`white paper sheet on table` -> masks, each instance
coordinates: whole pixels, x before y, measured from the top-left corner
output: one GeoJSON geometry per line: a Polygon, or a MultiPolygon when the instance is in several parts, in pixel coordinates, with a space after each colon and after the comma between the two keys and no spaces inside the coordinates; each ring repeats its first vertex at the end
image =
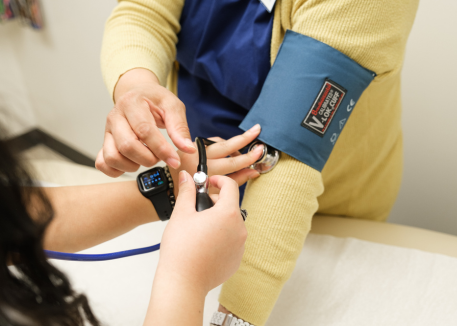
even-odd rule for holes
{"type": "MultiPolygon", "coordinates": [[[[285,287],[267,325],[347,326],[368,325],[457,325],[457,259],[441,255],[367,242],[354,239],[346,239],[310,234],[291,278],[285,287]]],[[[72,262],[55,262],[59,267],[67,272],[78,290],[86,292],[94,309],[105,325],[115,326],[122,325],[141,326],[147,308],[152,282],[159,257],[158,252],[119,260],[96,263],[72,262]]],[[[138,228],[127,234],[87,251],[99,253],[151,245],[160,241],[165,223],[157,222],[138,228]]],[[[217,307],[219,288],[210,292],[207,298],[204,315],[204,326],[209,325],[210,317],[217,307]]]]}
{"type": "Polygon", "coordinates": [[[267,325],[285,325],[289,326],[302,325],[322,326],[333,325],[424,325],[457,326],[457,259],[442,255],[374,243],[353,239],[346,239],[310,234],[292,276],[281,294],[267,325]]]}

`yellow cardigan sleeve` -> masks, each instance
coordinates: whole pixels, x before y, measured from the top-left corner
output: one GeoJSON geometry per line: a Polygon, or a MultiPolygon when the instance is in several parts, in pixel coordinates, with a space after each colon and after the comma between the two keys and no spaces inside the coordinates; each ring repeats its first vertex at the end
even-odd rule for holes
{"type": "MultiPolygon", "coordinates": [[[[257,326],[265,325],[284,284],[290,276],[309,230],[312,217],[318,208],[317,198],[323,191],[323,181],[319,172],[283,153],[280,161],[274,170],[249,183],[243,203],[249,214],[246,224],[248,232],[245,254],[239,270],[223,286],[219,300],[222,305],[239,317],[257,326]]],[[[272,46],[272,58],[275,57],[284,34],[287,29],[312,37],[333,47],[347,55],[366,68],[376,72],[379,79],[394,75],[401,70],[405,45],[414,19],[418,0],[399,1],[395,0],[379,1],[353,0],[302,0],[290,1],[278,0],[276,4],[272,46]]]]}
{"type": "Polygon", "coordinates": [[[120,76],[129,70],[136,68],[144,68],[154,72],[162,85],[166,84],[169,73],[176,55],[177,34],[181,28],[179,22],[184,0],[121,0],[115,8],[106,23],[102,46],[101,57],[102,74],[106,85],[111,95],[120,76]]]}
{"type": "Polygon", "coordinates": [[[375,1],[357,0],[333,0],[329,1],[313,0],[299,0],[295,1],[283,1],[284,5],[282,12],[285,25],[290,29],[318,40],[342,52],[364,67],[377,73],[377,79],[400,72],[402,66],[406,42],[413,24],[418,5],[418,0],[404,0],[400,1],[394,0],[375,1]]]}

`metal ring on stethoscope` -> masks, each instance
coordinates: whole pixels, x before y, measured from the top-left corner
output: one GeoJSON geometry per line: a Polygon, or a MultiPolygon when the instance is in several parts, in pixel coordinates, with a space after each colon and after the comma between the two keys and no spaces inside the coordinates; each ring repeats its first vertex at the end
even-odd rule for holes
{"type": "Polygon", "coordinates": [[[276,165],[279,160],[280,156],[280,152],[272,147],[267,145],[262,142],[257,140],[250,145],[248,151],[254,150],[256,146],[260,145],[264,145],[262,156],[249,168],[257,170],[261,174],[267,173],[273,169],[276,165]]]}

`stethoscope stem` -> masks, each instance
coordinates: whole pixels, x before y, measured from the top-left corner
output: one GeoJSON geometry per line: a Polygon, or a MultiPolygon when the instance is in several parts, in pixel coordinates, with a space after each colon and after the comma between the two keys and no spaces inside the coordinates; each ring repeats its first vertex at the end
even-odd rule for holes
{"type": "Polygon", "coordinates": [[[196,209],[198,213],[214,206],[214,204],[209,195],[209,180],[207,164],[207,160],[205,144],[210,145],[215,142],[210,141],[207,139],[196,137],[195,141],[197,145],[198,150],[199,160],[197,171],[194,175],[193,178],[197,190],[196,197],[196,209]]]}

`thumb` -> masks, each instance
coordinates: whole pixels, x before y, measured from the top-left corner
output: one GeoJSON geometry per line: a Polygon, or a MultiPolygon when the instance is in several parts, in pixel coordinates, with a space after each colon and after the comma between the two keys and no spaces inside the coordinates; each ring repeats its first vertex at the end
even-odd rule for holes
{"type": "Polygon", "coordinates": [[[185,113],[185,107],[181,110],[174,110],[166,113],[165,125],[167,132],[175,146],[180,150],[186,153],[191,154],[196,152],[196,148],[193,142],[192,142],[185,113]]]}
{"type": "Polygon", "coordinates": [[[183,169],[179,174],[179,194],[175,206],[175,211],[183,212],[184,211],[189,213],[196,212],[195,206],[196,202],[196,190],[195,185],[192,178],[190,174],[183,169]]]}

